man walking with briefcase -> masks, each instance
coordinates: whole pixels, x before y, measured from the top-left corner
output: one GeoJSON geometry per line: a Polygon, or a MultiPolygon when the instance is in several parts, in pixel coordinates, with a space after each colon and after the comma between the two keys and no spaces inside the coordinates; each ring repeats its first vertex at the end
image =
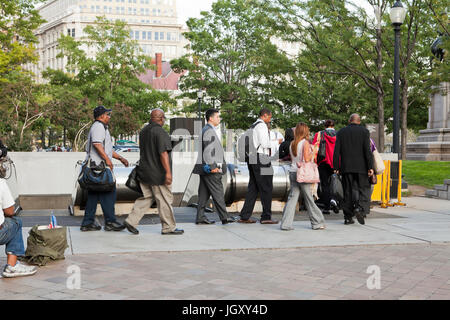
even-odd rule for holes
{"type": "MultiPolygon", "coordinates": [[[[100,168],[113,170],[112,158],[119,160],[127,167],[129,166],[128,161],[113,151],[112,139],[108,128],[108,124],[111,118],[111,109],[107,109],[103,106],[99,106],[94,109],[94,117],[95,121],[91,127],[86,147],[87,156],[85,161],[90,163],[90,168],[100,168]]],[[[95,215],[98,202],[100,202],[102,208],[105,221],[104,231],[121,231],[126,227],[122,224],[117,222],[115,214],[116,188],[114,184],[113,191],[101,192],[88,190],[87,202],[83,221],[80,230],[84,232],[89,231],[96,231],[101,230],[101,226],[95,222],[95,215]]]]}

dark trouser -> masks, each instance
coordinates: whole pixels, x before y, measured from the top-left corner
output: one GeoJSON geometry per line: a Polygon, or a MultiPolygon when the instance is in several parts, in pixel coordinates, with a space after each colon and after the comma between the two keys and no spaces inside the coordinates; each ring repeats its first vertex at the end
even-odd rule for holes
{"type": "Polygon", "coordinates": [[[251,217],[259,192],[263,210],[261,217],[261,221],[266,220],[271,220],[271,207],[272,201],[273,181],[273,169],[269,163],[269,165],[253,164],[248,164],[250,179],[244,205],[240,213],[241,219],[243,220],[247,220],[251,217]],[[265,174],[269,170],[272,174],[265,174]]]}
{"type": "Polygon", "coordinates": [[[323,163],[318,166],[318,168],[320,179],[321,193],[319,194],[319,198],[318,202],[324,205],[324,210],[330,210],[330,205],[331,197],[330,190],[329,179],[334,172],[332,168],[326,163],[323,163]]]}
{"type": "Polygon", "coordinates": [[[205,212],[205,207],[211,195],[216,210],[219,216],[220,220],[225,220],[229,218],[226,208],[222,180],[222,174],[217,174],[204,175],[200,175],[200,181],[198,193],[199,198],[199,202],[197,210],[196,222],[206,219],[205,212]]]}
{"type": "Polygon", "coordinates": [[[370,208],[370,199],[368,196],[371,188],[367,174],[349,173],[344,173],[342,177],[343,188],[344,192],[344,198],[343,209],[345,218],[349,219],[354,216],[353,209],[357,206],[363,209],[363,214],[369,214],[370,208]]]}
{"type": "Polygon", "coordinates": [[[110,223],[116,222],[115,212],[116,192],[116,187],[114,187],[114,190],[110,192],[98,192],[88,191],[87,201],[84,218],[81,226],[87,226],[95,222],[95,216],[98,202],[100,202],[104,217],[105,223],[110,223]]]}

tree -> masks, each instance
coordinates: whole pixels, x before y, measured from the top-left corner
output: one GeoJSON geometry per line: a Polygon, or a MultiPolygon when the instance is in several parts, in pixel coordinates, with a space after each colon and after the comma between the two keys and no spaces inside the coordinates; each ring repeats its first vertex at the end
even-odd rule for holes
{"type": "Polygon", "coordinates": [[[8,78],[11,73],[24,72],[23,65],[37,60],[34,44],[38,41],[33,33],[35,29],[45,21],[40,17],[38,12],[35,8],[35,5],[44,0],[17,0],[13,1],[9,0],[0,0],[0,44],[1,48],[0,53],[0,81],[8,81],[8,78]]]}
{"type": "Polygon", "coordinates": [[[31,147],[31,134],[30,130],[34,123],[45,116],[47,110],[43,107],[46,99],[41,87],[33,83],[30,77],[24,75],[20,75],[15,78],[10,78],[8,82],[0,82],[2,95],[0,97],[0,112],[2,115],[2,124],[4,132],[6,132],[6,140],[10,149],[16,151],[30,151],[31,147]]]}
{"type": "Polygon", "coordinates": [[[137,42],[129,39],[130,32],[125,22],[116,20],[113,24],[103,17],[97,17],[96,24],[87,26],[84,30],[85,38],[78,41],[69,36],[62,36],[59,40],[59,48],[61,52],[57,57],[67,57],[68,62],[67,69],[73,72],[64,75],[55,70],[47,70],[46,75],[54,85],[71,86],[77,89],[88,103],[91,111],[96,104],[103,104],[112,108],[115,115],[112,119],[112,135],[116,137],[121,134],[134,134],[149,117],[150,110],[159,105],[165,107],[173,102],[167,93],[159,92],[152,89],[147,85],[139,80],[137,76],[150,67],[150,62],[148,57],[140,54],[140,49],[137,42]],[[90,57],[86,49],[93,49],[96,57],[90,57]]]}
{"type": "MultiPolygon", "coordinates": [[[[221,101],[222,119],[230,129],[246,128],[253,122],[262,106],[267,104],[273,108],[276,107],[268,96],[267,91],[262,90],[270,81],[265,64],[274,65],[273,61],[277,61],[277,67],[269,71],[273,78],[277,75],[282,76],[278,67],[290,63],[270,41],[272,32],[268,26],[260,23],[261,17],[264,13],[255,7],[256,2],[252,0],[219,0],[213,4],[211,12],[201,12],[202,17],[198,19],[192,18],[187,21],[189,31],[183,34],[190,42],[188,54],[180,58],[171,61],[173,69],[179,73],[188,71],[181,79],[180,89],[185,92],[179,98],[188,97],[196,100],[196,92],[200,89],[206,89],[208,95],[221,101]]],[[[195,112],[196,108],[195,104],[184,111],[195,112]]],[[[203,104],[203,110],[209,106],[203,104]]]]}
{"type": "MultiPolygon", "coordinates": [[[[314,87],[313,92],[321,92],[326,94],[323,105],[316,106],[321,113],[333,115],[335,119],[347,118],[352,112],[358,112],[365,116],[367,122],[378,121],[380,127],[379,134],[379,149],[384,150],[384,123],[389,114],[385,112],[385,105],[389,90],[383,69],[384,64],[381,49],[381,39],[383,31],[380,24],[370,20],[364,9],[355,5],[351,1],[341,0],[311,0],[307,1],[285,0],[279,0],[267,1],[261,0],[260,5],[268,14],[269,21],[279,37],[292,42],[301,43],[303,47],[297,60],[296,68],[298,74],[302,74],[302,81],[309,85],[304,90],[309,90],[314,87]],[[332,92],[323,89],[327,87],[334,88],[332,92]],[[374,105],[376,105],[377,114],[373,115],[374,105]],[[320,82],[311,83],[313,79],[320,82]]],[[[371,0],[370,3],[377,6],[380,18],[386,10],[387,0],[371,0]]],[[[319,118],[325,119],[318,114],[319,118]]]]}

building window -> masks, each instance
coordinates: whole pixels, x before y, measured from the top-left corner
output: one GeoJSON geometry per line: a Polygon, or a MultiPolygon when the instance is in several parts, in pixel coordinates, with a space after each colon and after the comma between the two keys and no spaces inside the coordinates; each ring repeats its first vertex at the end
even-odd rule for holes
{"type": "Polygon", "coordinates": [[[155,32],[154,36],[155,34],[155,41],[158,41],[159,39],[159,32],[155,32]]]}
{"type": "Polygon", "coordinates": [[[153,32],[149,31],[147,33],[147,39],[150,40],[152,39],[152,33],[153,32]]]}
{"type": "Polygon", "coordinates": [[[140,32],[139,31],[135,31],[135,40],[139,40],[139,34],[140,32]]]}
{"type": "Polygon", "coordinates": [[[75,38],[75,28],[73,28],[72,31],[72,37],[75,38]]]}
{"type": "Polygon", "coordinates": [[[133,39],[134,39],[134,33],[131,29],[130,34],[130,38],[133,39]]]}
{"type": "Polygon", "coordinates": [[[164,40],[164,32],[160,32],[160,40],[164,40]]]}
{"type": "Polygon", "coordinates": [[[147,34],[144,30],[142,33],[142,40],[146,40],[146,34],[147,34]]]}

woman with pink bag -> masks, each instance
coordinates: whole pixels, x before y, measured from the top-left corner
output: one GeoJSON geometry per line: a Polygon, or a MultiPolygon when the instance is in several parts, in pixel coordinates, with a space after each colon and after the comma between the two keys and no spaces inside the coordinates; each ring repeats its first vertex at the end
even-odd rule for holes
{"type": "Polygon", "coordinates": [[[308,126],[304,123],[298,123],[295,129],[295,139],[291,144],[290,151],[292,162],[289,172],[290,180],[290,191],[287,202],[283,211],[283,215],[280,228],[286,231],[293,230],[292,226],[298,200],[301,192],[306,206],[313,230],[321,230],[325,229],[324,218],[322,212],[315,204],[312,193],[312,184],[319,181],[317,166],[313,161],[314,155],[311,145],[308,140],[310,133],[308,126]]]}

